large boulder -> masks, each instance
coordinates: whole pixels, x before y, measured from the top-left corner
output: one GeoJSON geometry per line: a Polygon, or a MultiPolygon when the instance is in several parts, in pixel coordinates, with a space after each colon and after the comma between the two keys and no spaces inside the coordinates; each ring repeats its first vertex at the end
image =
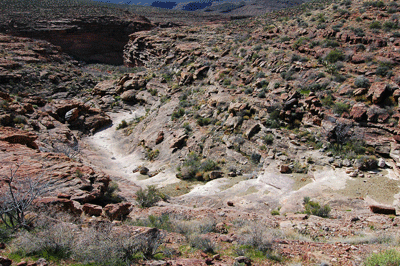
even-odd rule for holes
{"type": "Polygon", "coordinates": [[[104,207],[103,210],[104,214],[111,220],[121,220],[125,218],[131,211],[131,208],[132,204],[125,202],[123,203],[113,204],[109,204],[104,207]]]}
{"type": "Polygon", "coordinates": [[[363,103],[358,103],[354,105],[351,110],[350,115],[355,121],[360,122],[364,121],[367,119],[367,115],[368,107],[363,103]]]}
{"type": "Polygon", "coordinates": [[[0,265],[3,266],[11,266],[12,264],[12,260],[4,257],[0,256],[0,265]]]}
{"type": "Polygon", "coordinates": [[[100,216],[102,213],[102,207],[98,205],[86,203],[83,206],[83,211],[86,215],[95,216],[100,216]]]}
{"type": "Polygon", "coordinates": [[[396,215],[396,211],[394,207],[383,206],[379,205],[370,205],[369,207],[371,211],[371,212],[379,214],[396,215]]]}
{"type": "Polygon", "coordinates": [[[366,96],[368,97],[366,98],[372,98],[372,102],[375,104],[377,104],[381,102],[384,98],[388,92],[388,87],[386,83],[382,82],[377,82],[372,84],[366,96]]]}
{"type": "Polygon", "coordinates": [[[11,143],[16,143],[21,144],[33,149],[38,149],[38,147],[36,143],[35,144],[35,140],[37,140],[38,136],[33,133],[21,130],[16,128],[6,127],[1,127],[0,130],[0,141],[5,141],[11,143]]]}
{"type": "Polygon", "coordinates": [[[74,214],[79,215],[83,212],[82,211],[78,206],[80,205],[75,204],[72,200],[64,198],[50,197],[43,197],[45,198],[41,198],[34,201],[34,205],[39,208],[50,208],[55,209],[59,211],[68,212],[74,214]]]}

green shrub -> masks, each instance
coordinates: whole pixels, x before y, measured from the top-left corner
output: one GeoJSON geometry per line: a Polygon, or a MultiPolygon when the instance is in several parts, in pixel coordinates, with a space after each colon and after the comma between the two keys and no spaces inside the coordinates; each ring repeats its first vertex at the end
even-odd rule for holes
{"type": "Polygon", "coordinates": [[[298,173],[307,173],[308,171],[308,166],[306,165],[304,165],[296,161],[297,162],[294,162],[291,170],[293,171],[291,172],[298,173]]]}
{"type": "Polygon", "coordinates": [[[122,120],[118,125],[116,129],[118,130],[121,129],[128,127],[128,122],[127,124],[126,120],[122,120]]]}
{"type": "Polygon", "coordinates": [[[273,143],[274,139],[274,135],[270,133],[268,134],[267,134],[263,137],[263,141],[264,143],[269,145],[273,143]]]}
{"type": "Polygon", "coordinates": [[[157,89],[155,88],[153,89],[149,89],[148,91],[152,96],[156,96],[158,93],[157,89]]]}
{"type": "Polygon", "coordinates": [[[218,166],[218,164],[214,161],[210,159],[207,159],[201,163],[200,168],[201,170],[206,172],[209,171],[215,170],[218,166]]]}
{"type": "Polygon", "coordinates": [[[398,24],[392,21],[386,21],[385,23],[384,21],[383,27],[385,31],[389,31],[395,29],[399,28],[398,27],[398,24]]]}
{"type": "Polygon", "coordinates": [[[336,114],[341,115],[346,112],[350,112],[349,111],[350,106],[347,104],[340,102],[336,102],[333,107],[333,112],[336,114]]]}
{"type": "Polygon", "coordinates": [[[137,226],[141,226],[155,228],[172,232],[173,226],[172,221],[171,223],[170,217],[168,213],[163,213],[161,216],[149,215],[147,219],[135,219],[137,220],[133,222],[133,225],[137,226]]]}
{"type": "Polygon", "coordinates": [[[185,114],[185,110],[183,108],[179,108],[178,110],[173,112],[171,116],[171,119],[174,120],[178,119],[184,115],[185,114]]]}
{"type": "Polygon", "coordinates": [[[185,122],[182,127],[185,129],[185,133],[188,134],[192,131],[192,128],[191,128],[189,123],[187,122],[185,122]]]}
{"type": "Polygon", "coordinates": [[[195,178],[200,181],[204,180],[203,179],[204,172],[206,172],[218,169],[218,164],[212,160],[211,159],[207,159],[203,161],[201,161],[200,157],[197,153],[193,152],[192,152],[187,155],[187,156],[185,160],[182,165],[178,168],[179,172],[177,176],[180,178],[185,179],[190,179],[195,178]]]}
{"type": "Polygon", "coordinates": [[[212,123],[212,119],[208,118],[199,117],[197,120],[197,124],[200,126],[203,126],[208,125],[212,123]]]}
{"type": "Polygon", "coordinates": [[[22,115],[18,115],[14,117],[13,122],[16,124],[26,124],[27,122],[26,117],[22,115]]]}
{"type": "Polygon", "coordinates": [[[365,266],[391,266],[400,265],[400,252],[399,252],[395,250],[386,250],[386,251],[378,253],[379,254],[374,254],[368,257],[364,262],[365,266]]]}
{"type": "Polygon", "coordinates": [[[154,150],[153,150],[149,148],[147,150],[146,148],[145,154],[145,158],[151,161],[152,161],[157,158],[159,154],[159,150],[158,149],[154,150]]]}
{"type": "Polygon", "coordinates": [[[331,210],[330,206],[328,205],[324,205],[322,208],[319,203],[314,201],[311,201],[309,197],[304,197],[303,202],[305,210],[304,213],[319,216],[324,218],[328,217],[331,210]]]}
{"type": "Polygon", "coordinates": [[[392,72],[391,69],[392,69],[392,65],[389,63],[381,62],[376,70],[375,74],[380,76],[383,77],[387,76],[391,76],[392,72]]]}
{"type": "Polygon", "coordinates": [[[279,210],[273,210],[270,212],[272,213],[270,214],[275,216],[276,215],[280,215],[280,214],[279,210]]]}
{"type": "Polygon", "coordinates": [[[331,63],[336,63],[337,61],[341,61],[345,59],[343,52],[337,49],[332,49],[325,58],[325,60],[331,63]]]}
{"type": "Polygon", "coordinates": [[[371,23],[369,27],[371,29],[381,29],[382,27],[380,22],[379,21],[375,21],[371,23]]]}
{"type": "Polygon", "coordinates": [[[9,104],[8,101],[5,100],[1,100],[0,103],[0,109],[5,110],[7,110],[9,108],[9,104]]]}
{"type": "Polygon", "coordinates": [[[369,79],[364,76],[359,76],[355,79],[354,84],[357,88],[368,88],[370,87],[370,83],[369,79]]]}
{"type": "Polygon", "coordinates": [[[136,200],[138,204],[141,208],[146,208],[154,206],[157,202],[166,198],[167,197],[160,192],[159,192],[154,185],[149,185],[146,190],[140,189],[140,190],[136,192],[136,200]]]}

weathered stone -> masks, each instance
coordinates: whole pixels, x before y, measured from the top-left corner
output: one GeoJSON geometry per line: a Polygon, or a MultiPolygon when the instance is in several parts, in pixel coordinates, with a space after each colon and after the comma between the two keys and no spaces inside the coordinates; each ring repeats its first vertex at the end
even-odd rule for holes
{"type": "Polygon", "coordinates": [[[12,264],[12,260],[4,257],[0,256],[0,265],[3,266],[11,266],[12,264]]]}
{"type": "Polygon", "coordinates": [[[34,201],[34,205],[40,208],[46,207],[47,208],[51,207],[60,211],[63,211],[78,215],[82,214],[82,210],[81,210],[75,206],[73,201],[69,199],[64,198],[48,197],[43,197],[45,198],[41,198],[34,201]]]}
{"type": "Polygon", "coordinates": [[[158,134],[156,141],[155,140],[156,145],[161,143],[164,139],[164,132],[162,131],[161,130],[158,134]]]}
{"type": "Polygon", "coordinates": [[[180,134],[174,138],[171,142],[170,148],[177,148],[177,149],[181,148],[186,145],[186,142],[188,138],[188,135],[186,133],[182,133],[180,134]]]}
{"type": "Polygon", "coordinates": [[[217,178],[221,178],[223,176],[223,172],[221,171],[211,171],[209,174],[210,180],[217,179],[217,178]]]}
{"type": "Polygon", "coordinates": [[[86,203],[83,206],[83,211],[86,215],[95,216],[100,216],[102,213],[102,207],[98,205],[86,203]]]}
{"type": "Polygon", "coordinates": [[[139,173],[143,175],[147,175],[149,173],[149,169],[148,168],[144,166],[140,166],[139,169],[139,173]]]}
{"type": "Polygon", "coordinates": [[[378,167],[383,168],[386,166],[386,163],[384,159],[383,158],[379,158],[378,163],[378,167]]]}
{"type": "Polygon", "coordinates": [[[107,80],[99,83],[94,87],[92,92],[94,95],[98,95],[103,96],[111,94],[111,95],[115,94],[115,87],[114,80],[107,80]]]}
{"type": "Polygon", "coordinates": [[[76,120],[79,116],[79,110],[78,108],[74,108],[70,110],[65,114],[65,121],[70,122],[72,122],[76,120]]]}
{"type": "Polygon", "coordinates": [[[387,88],[387,84],[383,82],[377,82],[372,84],[366,96],[368,98],[372,97],[372,102],[375,104],[377,104],[381,102],[385,96],[385,95],[388,91],[387,88]]]}
{"type": "Polygon", "coordinates": [[[41,258],[37,260],[36,263],[37,266],[47,266],[49,265],[46,259],[42,258],[41,258]]]}
{"type": "Polygon", "coordinates": [[[259,123],[256,123],[252,125],[246,130],[245,135],[248,139],[250,139],[261,130],[261,127],[259,123]]]}
{"type": "Polygon", "coordinates": [[[371,212],[379,214],[396,215],[396,209],[394,207],[390,207],[378,205],[370,205],[369,207],[371,211],[371,212]]]}
{"type": "Polygon", "coordinates": [[[103,209],[104,214],[111,220],[122,220],[130,213],[131,209],[130,209],[132,205],[130,203],[124,202],[125,203],[110,204],[106,205],[103,209]]]}
{"type": "Polygon", "coordinates": [[[5,141],[11,143],[16,143],[28,146],[30,148],[34,149],[38,149],[38,147],[36,143],[35,144],[35,140],[37,140],[38,136],[32,133],[15,128],[7,127],[1,127],[0,130],[0,141],[5,141]]]}
{"type": "Polygon", "coordinates": [[[136,94],[137,94],[136,90],[129,90],[125,91],[125,92],[121,94],[121,99],[125,102],[136,102],[136,94]]]}
{"type": "Polygon", "coordinates": [[[367,119],[367,113],[368,107],[363,103],[356,103],[352,108],[350,113],[350,117],[352,117],[355,121],[359,122],[364,121],[367,119]]]}
{"type": "Polygon", "coordinates": [[[247,266],[252,264],[252,260],[249,258],[245,256],[240,256],[235,258],[235,262],[239,263],[243,263],[247,266]]]}
{"type": "Polygon", "coordinates": [[[280,173],[290,173],[291,171],[289,166],[285,164],[281,164],[283,165],[280,165],[280,173]]]}

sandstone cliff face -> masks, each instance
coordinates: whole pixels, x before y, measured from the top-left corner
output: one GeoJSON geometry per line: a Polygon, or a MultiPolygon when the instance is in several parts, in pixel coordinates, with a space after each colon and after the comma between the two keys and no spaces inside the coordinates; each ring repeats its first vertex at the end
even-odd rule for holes
{"type": "Polygon", "coordinates": [[[53,44],[61,47],[63,51],[74,57],[76,59],[88,62],[98,62],[110,64],[119,65],[123,63],[122,55],[123,47],[128,41],[128,35],[138,31],[151,29],[153,25],[146,18],[137,16],[130,16],[126,18],[122,18],[114,16],[109,16],[93,17],[83,17],[62,19],[46,21],[48,20],[37,21],[31,24],[19,23],[14,20],[10,20],[7,25],[3,25],[0,30],[9,34],[19,36],[45,40],[53,44]]]}

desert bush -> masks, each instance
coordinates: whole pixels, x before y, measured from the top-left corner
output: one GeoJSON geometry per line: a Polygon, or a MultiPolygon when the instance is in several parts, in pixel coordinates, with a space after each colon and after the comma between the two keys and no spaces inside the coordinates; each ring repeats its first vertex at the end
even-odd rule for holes
{"type": "Polygon", "coordinates": [[[306,165],[300,164],[302,163],[295,161],[297,162],[294,162],[291,168],[292,172],[297,173],[307,173],[308,171],[308,166],[306,165]]]}
{"type": "Polygon", "coordinates": [[[270,212],[272,213],[270,214],[275,216],[276,215],[280,215],[280,214],[279,210],[273,210],[270,212]]]}
{"type": "Polygon", "coordinates": [[[269,253],[272,249],[272,244],[273,240],[277,237],[276,232],[272,230],[267,228],[261,221],[244,221],[242,225],[238,225],[241,229],[238,236],[238,243],[245,247],[250,247],[259,251],[265,254],[269,253]]]}
{"type": "Polygon", "coordinates": [[[330,51],[325,58],[325,60],[331,63],[337,63],[335,62],[340,61],[344,60],[344,56],[343,52],[337,49],[334,49],[330,51]]]}
{"type": "Polygon", "coordinates": [[[380,76],[383,77],[387,76],[391,76],[392,70],[391,72],[392,67],[390,63],[388,63],[380,62],[380,63],[377,69],[376,70],[375,74],[380,76]]]}
{"type": "Polygon", "coordinates": [[[380,22],[378,21],[374,21],[370,24],[369,28],[372,29],[381,29],[382,27],[380,22]]]}
{"type": "Polygon", "coordinates": [[[25,116],[21,115],[18,115],[14,117],[13,122],[16,124],[26,124],[27,122],[27,120],[25,116]]]}
{"type": "Polygon", "coordinates": [[[386,21],[383,23],[383,27],[385,31],[389,31],[395,29],[399,28],[398,27],[398,24],[392,21],[386,21]]]}
{"type": "Polygon", "coordinates": [[[361,28],[353,28],[352,30],[356,36],[360,37],[364,37],[365,35],[365,33],[363,29],[361,28]]]}
{"type": "Polygon", "coordinates": [[[171,232],[173,231],[174,226],[172,222],[168,213],[163,213],[162,215],[158,216],[153,215],[149,215],[146,219],[141,219],[139,218],[132,222],[133,225],[138,226],[142,226],[160,229],[165,230],[171,232]]]}
{"type": "Polygon", "coordinates": [[[207,159],[203,161],[201,161],[200,157],[197,153],[192,152],[187,155],[187,156],[183,164],[178,168],[179,172],[178,176],[183,179],[188,179],[195,178],[202,182],[203,178],[203,173],[209,171],[210,171],[218,169],[218,164],[212,160],[211,159],[207,159]]]}
{"type": "Polygon", "coordinates": [[[346,112],[350,112],[349,111],[350,106],[349,105],[342,102],[336,102],[333,107],[333,112],[336,114],[341,115],[346,112]]]}
{"type": "Polygon", "coordinates": [[[123,202],[122,201],[123,199],[118,195],[119,187],[117,182],[112,181],[107,188],[107,189],[103,196],[99,198],[96,202],[98,204],[102,206],[104,206],[108,204],[117,203],[123,202]]]}
{"type": "Polygon", "coordinates": [[[159,150],[157,149],[153,150],[149,148],[147,148],[145,152],[145,158],[148,160],[152,161],[157,158],[159,154],[159,150]]]}
{"type": "Polygon", "coordinates": [[[199,126],[203,126],[211,124],[213,121],[212,119],[208,118],[199,117],[198,119],[197,117],[197,123],[199,126]]]}
{"type": "Polygon", "coordinates": [[[370,87],[370,83],[369,79],[364,76],[359,76],[355,79],[354,84],[357,88],[368,88],[370,87]]]}
{"type": "Polygon", "coordinates": [[[186,122],[181,126],[185,129],[185,133],[188,134],[192,131],[192,129],[189,123],[187,122],[186,122]]]}
{"type": "Polygon", "coordinates": [[[330,206],[328,205],[320,206],[319,202],[311,201],[309,197],[304,197],[303,202],[305,210],[304,213],[319,216],[324,218],[328,217],[331,210],[330,206]]]}
{"type": "Polygon", "coordinates": [[[217,168],[218,166],[218,164],[214,161],[210,159],[207,159],[201,163],[200,167],[202,171],[211,171],[217,168]]]}
{"type": "Polygon", "coordinates": [[[173,112],[171,116],[171,119],[174,120],[178,119],[184,115],[185,114],[185,110],[183,108],[179,108],[178,110],[173,112]]]}
{"type": "Polygon", "coordinates": [[[365,260],[364,265],[367,266],[391,266],[400,265],[400,252],[399,252],[395,250],[387,250],[376,254],[374,254],[370,256],[365,260]]]}
{"type": "Polygon", "coordinates": [[[366,7],[371,7],[369,6],[376,7],[383,7],[386,5],[382,2],[384,1],[367,1],[362,4],[366,7]]]}
{"type": "Polygon", "coordinates": [[[118,130],[121,129],[128,127],[128,122],[127,124],[126,120],[122,120],[118,125],[116,129],[118,130]]]}
{"type": "Polygon", "coordinates": [[[146,208],[154,206],[158,201],[163,200],[167,197],[159,191],[154,185],[149,185],[146,190],[140,189],[140,190],[136,192],[136,200],[140,207],[142,208],[146,208]]]}
{"type": "Polygon", "coordinates": [[[123,230],[115,230],[111,224],[101,224],[95,227],[84,228],[77,235],[74,244],[72,258],[77,261],[84,263],[88,263],[96,265],[130,265],[138,258],[151,259],[158,253],[158,249],[161,245],[165,236],[163,232],[157,229],[151,229],[146,234],[132,235],[123,230]]]}
{"type": "Polygon", "coordinates": [[[263,137],[263,141],[264,143],[269,145],[273,143],[274,139],[274,135],[270,133],[268,134],[267,134],[263,137]]]}
{"type": "Polygon", "coordinates": [[[74,235],[70,233],[75,229],[76,229],[74,225],[67,223],[56,223],[52,222],[47,218],[45,226],[32,231],[24,231],[18,234],[12,245],[14,252],[22,256],[36,256],[43,257],[49,260],[57,260],[67,258],[71,256],[74,240],[74,235]]]}
{"type": "Polygon", "coordinates": [[[195,236],[190,237],[189,241],[190,247],[198,249],[206,253],[214,253],[215,247],[215,243],[213,242],[208,238],[195,235],[195,236]]]}
{"type": "Polygon", "coordinates": [[[257,153],[253,152],[250,156],[250,160],[255,164],[258,164],[259,163],[261,159],[261,155],[257,153]]]}
{"type": "Polygon", "coordinates": [[[0,109],[5,110],[7,110],[9,108],[9,104],[8,101],[5,100],[1,100],[0,103],[0,109]]]}

